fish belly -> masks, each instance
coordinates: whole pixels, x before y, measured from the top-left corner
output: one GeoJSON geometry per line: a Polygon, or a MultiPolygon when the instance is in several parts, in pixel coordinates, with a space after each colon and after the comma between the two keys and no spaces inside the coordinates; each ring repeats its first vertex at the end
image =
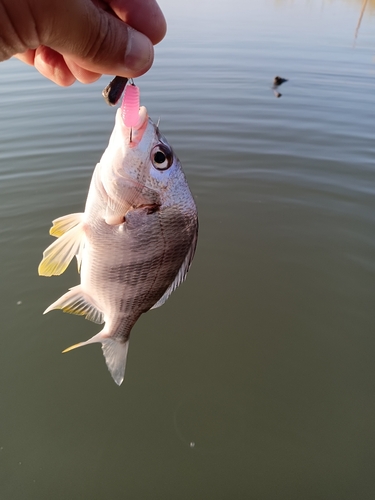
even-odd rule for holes
{"type": "MultiPolygon", "coordinates": [[[[107,321],[118,325],[118,319],[122,318],[133,326],[141,314],[149,310],[162,296],[175,278],[191,245],[192,235],[187,229],[188,223],[186,218],[169,210],[149,214],[146,209],[136,209],[127,214],[125,223],[115,226],[110,226],[105,223],[93,226],[88,232],[82,258],[81,283],[84,290],[99,306],[107,321]]],[[[116,332],[111,333],[117,336],[116,332]]]]}

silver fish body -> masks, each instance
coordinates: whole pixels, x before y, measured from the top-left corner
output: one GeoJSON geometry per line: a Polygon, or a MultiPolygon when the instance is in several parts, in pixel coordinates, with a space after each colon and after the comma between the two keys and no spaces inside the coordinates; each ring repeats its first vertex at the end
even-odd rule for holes
{"type": "Polygon", "coordinates": [[[107,365],[117,385],[123,382],[130,331],[142,313],[162,305],[185,278],[193,258],[197,241],[198,225],[197,210],[179,161],[142,106],[138,126],[131,130],[125,126],[119,109],[114,129],[108,146],[94,171],[84,213],[66,216],[55,220],[50,233],[59,238],[44,252],[38,273],[47,276],[62,274],[73,257],[77,257],[81,278],[81,284],[71,289],[45,310],[61,309],[65,312],[83,315],[88,319],[105,325],[97,335],[66,350],[96,342],[101,342],[107,365]]]}

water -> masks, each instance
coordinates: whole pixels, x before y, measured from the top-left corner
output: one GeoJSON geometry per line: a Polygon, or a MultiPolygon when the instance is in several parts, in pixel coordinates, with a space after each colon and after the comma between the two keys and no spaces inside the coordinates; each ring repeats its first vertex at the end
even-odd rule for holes
{"type": "Polygon", "coordinates": [[[162,308],[144,315],[133,330],[124,385],[119,388],[112,382],[97,344],[62,356],[61,349],[92,336],[99,327],[75,316],[54,312],[42,317],[42,310],[78,281],[74,266],[59,278],[38,278],[37,268],[42,252],[51,241],[48,231],[51,219],[83,209],[91,173],[106,145],[113,125],[114,110],[106,107],[99,94],[109,78],[88,86],[77,84],[67,89],[60,89],[14,59],[0,65],[0,238],[2,325],[0,364],[0,495],[3,500],[86,499],[196,499],[329,500],[373,499],[375,494],[374,370],[375,184],[374,152],[375,70],[374,3],[369,1],[354,48],[354,35],[362,1],[190,1],[183,5],[166,0],[161,2],[169,22],[168,36],[157,49],[153,70],[138,80],[144,103],[180,156],[199,208],[200,236],[197,254],[187,281],[162,308]],[[279,88],[282,98],[276,99],[270,86],[276,74],[290,80],[279,88]]]}

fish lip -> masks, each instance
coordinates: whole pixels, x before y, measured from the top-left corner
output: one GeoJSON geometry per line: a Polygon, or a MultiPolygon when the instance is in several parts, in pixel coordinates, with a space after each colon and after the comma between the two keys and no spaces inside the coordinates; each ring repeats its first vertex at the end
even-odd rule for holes
{"type": "Polygon", "coordinates": [[[133,148],[137,146],[141,141],[149,123],[151,121],[148,115],[147,110],[144,106],[141,106],[139,112],[139,120],[136,126],[131,127],[127,127],[125,124],[121,114],[121,110],[119,107],[118,114],[118,120],[120,124],[122,132],[123,137],[127,137],[127,145],[129,148],[133,148]]]}

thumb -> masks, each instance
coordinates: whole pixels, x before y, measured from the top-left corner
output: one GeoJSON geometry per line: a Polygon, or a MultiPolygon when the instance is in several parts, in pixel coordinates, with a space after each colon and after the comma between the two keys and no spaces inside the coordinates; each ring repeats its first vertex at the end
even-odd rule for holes
{"type": "Polygon", "coordinates": [[[48,17],[48,22],[43,23],[39,32],[42,44],[53,49],[83,68],[94,73],[109,74],[130,77],[136,77],[142,75],[151,67],[153,60],[153,46],[150,40],[143,34],[135,30],[110,13],[94,5],[91,0],[48,0],[34,3],[44,4],[43,13],[44,18],[48,17]]]}

